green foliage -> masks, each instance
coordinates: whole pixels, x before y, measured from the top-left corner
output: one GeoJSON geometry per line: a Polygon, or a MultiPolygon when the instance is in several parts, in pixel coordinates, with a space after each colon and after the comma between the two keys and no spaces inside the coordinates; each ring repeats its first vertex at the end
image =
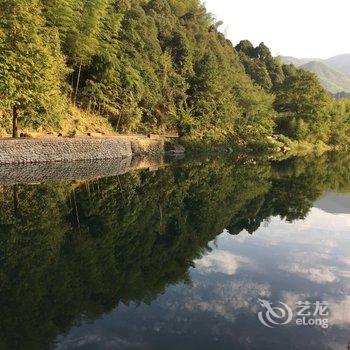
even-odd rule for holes
{"type": "Polygon", "coordinates": [[[277,91],[275,105],[276,111],[279,112],[280,121],[279,126],[282,130],[286,130],[288,135],[293,138],[299,140],[305,139],[314,142],[318,140],[328,141],[330,126],[330,118],[327,110],[330,100],[326,92],[320,85],[316,75],[303,70],[298,70],[286,78],[277,91]]]}
{"type": "Polygon", "coordinates": [[[218,29],[222,23],[214,20],[199,0],[122,0],[118,1],[106,0],[3,0],[0,6],[2,13],[0,21],[0,84],[1,108],[4,115],[1,125],[2,129],[9,129],[6,112],[15,106],[22,110],[22,124],[38,128],[44,125],[53,125],[64,116],[63,108],[68,97],[80,108],[107,118],[117,132],[162,132],[175,131],[189,139],[208,142],[249,144],[266,143],[266,136],[277,132],[298,140],[302,138],[312,142],[318,137],[327,142],[343,142],[342,135],[331,135],[329,129],[331,118],[337,123],[345,122],[346,118],[335,115],[336,107],[331,111],[332,102],[319,99],[322,93],[318,81],[310,75],[305,76],[293,66],[282,65],[279,59],[272,57],[270,50],[262,43],[255,48],[248,40],[241,41],[235,48],[218,29]],[[328,117],[323,114],[320,109],[328,109],[328,117]]]}
{"type": "Polygon", "coordinates": [[[38,126],[57,122],[60,115],[64,110],[65,99],[62,95],[64,77],[67,72],[60,46],[56,29],[49,29],[44,26],[44,22],[39,1],[33,0],[29,1],[19,0],[2,0],[1,5],[0,30],[0,108],[6,111],[11,111],[15,106],[19,111],[24,124],[34,124],[38,126]]]}
{"type": "MultiPolygon", "coordinates": [[[[249,41],[243,40],[236,47],[246,72],[256,84],[260,86],[267,92],[274,95],[273,106],[276,114],[274,131],[268,128],[264,130],[286,136],[292,140],[305,141],[314,144],[320,141],[334,145],[344,144],[348,143],[348,119],[350,115],[344,106],[344,102],[337,102],[328,96],[315,75],[292,65],[283,65],[278,58],[273,58],[268,48],[262,42],[256,49],[249,41]]],[[[250,129],[256,134],[265,134],[256,126],[250,129]]],[[[243,126],[245,132],[249,131],[248,127],[243,126]]],[[[256,98],[256,92],[252,95],[256,98]]],[[[259,102],[260,106],[265,104],[259,102]]],[[[264,97],[262,101],[267,101],[264,97]]]]}
{"type": "Polygon", "coordinates": [[[330,132],[329,143],[333,145],[348,145],[350,141],[350,100],[339,100],[341,101],[332,100],[328,108],[328,112],[330,116],[330,132]]]}
{"type": "Polygon", "coordinates": [[[235,47],[240,56],[240,58],[244,66],[246,72],[252,79],[256,83],[262,87],[267,91],[270,91],[277,88],[281,84],[284,79],[284,75],[282,67],[278,60],[272,56],[270,50],[262,42],[258,47],[254,48],[252,44],[247,40],[243,40],[235,47]]]}

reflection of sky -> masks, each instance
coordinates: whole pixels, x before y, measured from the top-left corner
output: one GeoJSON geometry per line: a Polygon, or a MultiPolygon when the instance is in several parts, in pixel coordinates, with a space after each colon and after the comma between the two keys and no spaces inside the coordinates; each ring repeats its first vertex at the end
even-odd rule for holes
{"type": "Polygon", "coordinates": [[[238,236],[232,236],[225,232],[211,244],[212,251],[195,262],[195,267],[190,272],[192,280],[191,287],[182,285],[172,286],[150,306],[120,306],[113,312],[92,323],[73,328],[67,335],[59,338],[58,349],[76,349],[212,349],[216,348],[225,349],[346,349],[350,335],[350,214],[332,214],[313,207],[305,221],[286,223],[275,217],[251,236],[244,231],[238,236]],[[296,301],[327,300],[330,305],[330,327],[327,331],[316,327],[306,327],[284,326],[271,330],[264,327],[257,322],[257,313],[260,309],[258,298],[268,299],[275,302],[284,301],[294,309],[296,301]]]}

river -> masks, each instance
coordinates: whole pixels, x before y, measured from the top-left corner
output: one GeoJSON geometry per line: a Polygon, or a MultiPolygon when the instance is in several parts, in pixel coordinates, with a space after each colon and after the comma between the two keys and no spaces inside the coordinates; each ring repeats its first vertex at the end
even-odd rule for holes
{"type": "Polygon", "coordinates": [[[350,335],[350,155],[328,154],[323,156],[274,161],[246,157],[216,157],[168,160],[148,169],[138,169],[107,165],[115,172],[102,172],[97,179],[86,176],[49,179],[41,177],[38,183],[28,175],[34,173],[25,169],[27,180],[7,181],[0,188],[0,349],[290,349],[347,349],[350,335]]]}

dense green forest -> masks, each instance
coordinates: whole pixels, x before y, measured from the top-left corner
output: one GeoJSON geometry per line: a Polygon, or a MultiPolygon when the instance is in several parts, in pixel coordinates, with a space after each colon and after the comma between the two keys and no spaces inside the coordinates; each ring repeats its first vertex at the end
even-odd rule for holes
{"type": "Polygon", "coordinates": [[[296,158],[281,162],[253,161],[246,159],[236,162],[222,157],[175,163],[156,172],[140,171],[114,177],[85,181],[6,186],[0,187],[0,313],[0,349],[47,349],[58,334],[66,331],[83,320],[92,320],[120,305],[132,303],[151,302],[170,285],[176,283],[190,283],[189,270],[195,261],[210,249],[208,244],[226,228],[234,236],[245,230],[252,234],[271,217],[278,216],[290,222],[306,217],[315,200],[327,190],[350,192],[349,155],[328,154],[317,158],[296,158]]]}
{"type": "Polygon", "coordinates": [[[43,130],[48,127],[58,128],[64,119],[78,109],[85,115],[94,115],[104,119],[118,132],[176,132],[190,139],[237,144],[265,144],[268,136],[276,138],[333,144],[348,143],[350,135],[350,103],[345,101],[335,102],[325,91],[314,74],[283,64],[273,57],[264,43],[254,48],[250,41],[243,41],[235,47],[218,29],[222,23],[216,21],[197,0],[0,0],[0,91],[1,129],[8,132],[18,120],[20,126],[43,130]]]}

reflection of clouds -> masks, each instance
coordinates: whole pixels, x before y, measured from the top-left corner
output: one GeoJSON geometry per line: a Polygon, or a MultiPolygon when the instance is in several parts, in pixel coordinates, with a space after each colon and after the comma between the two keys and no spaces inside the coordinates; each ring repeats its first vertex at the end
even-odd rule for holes
{"type": "Polygon", "coordinates": [[[338,259],[338,261],[346,265],[350,266],[350,257],[342,257],[338,259]]]}
{"type": "Polygon", "coordinates": [[[305,301],[309,299],[309,295],[304,293],[296,293],[288,291],[286,291],[282,293],[281,300],[285,303],[294,311],[297,309],[297,302],[300,301],[305,301]]]}
{"type": "Polygon", "coordinates": [[[207,281],[205,282],[195,282],[193,287],[186,296],[185,309],[192,312],[200,311],[209,312],[219,315],[231,321],[235,320],[238,313],[247,312],[257,313],[260,307],[258,301],[259,298],[270,298],[270,288],[268,284],[263,284],[242,280],[232,281],[228,280],[224,282],[207,281]]]}
{"type": "Polygon", "coordinates": [[[330,317],[329,321],[331,326],[335,325],[341,327],[349,327],[350,323],[350,296],[346,296],[343,300],[339,301],[329,301],[330,307],[330,317]]]}
{"type": "MultiPolygon", "coordinates": [[[[261,243],[265,242],[271,245],[281,244],[304,245],[315,245],[323,251],[327,251],[339,245],[340,241],[350,241],[350,238],[348,234],[350,225],[350,215],[336,215],[324,212],[318,208],[313,208],[305,220],[297,220],[292,223],[285,222],[277,217],[272,218],[268,227],[262,227],[254,234],[255,238],[261,240],[261,243]]],[[[245,235],[245,240],[249,239],[249,236],[245,235]]]]}
{"type": "Polygon", "coordinates": [[[216,249],[202,258],[195,261],[195,265],[199,272],[204,273],[218,272],[230,275],[234,275],[239,265],[244,264],[250,264],[249,259],[241,256],[235,255],[229,252],[224,250],[216,249]]]}
{"type": "Polygon", "coordinates": [[[321,283],[325,283],[336,282],[337,278],[332,269],[328,267],[323,266],[317,267],[312,267],[308,266],[308,262],[307,261],[302,264],[297,263],[293,263],[288,265],[282,266],[281,269],[289,272],[294,273],[301,277],[305,278],[313,282],[321,284],[321,283]]]}
{"type": "Polygon", "coordinates": [[[350,226],[350,214],[335,214],[329,213],[317,208],[312,208],[307,218],[303,221],[301,221],[301,226],[306,229],[312,227],[312,229],[316,229],[332,231],[338,231],[338,232],[347,230],[350,226]]]}
{"type": "Polygon", "coordinates": [[[56,347],[56,349],[61,350],[75,349],[84,348],[97,348],[110,349],[139,349],[144,348],[141,343],[133,342],[129,340],[117,337],[104,337],[94,334],[90,334],[85,336],[80,337],[76,337],[72,336],[65,339],[59,343],[56,347]]]}
{"type": "Polygon", "coordinates": [[[349,233],[350,219],[350,214],[335,215],[316,208],[313,208],[305,220],[298,220],[291,223],[286,222],[277,217],[271,218],[270,223],[266,228],[262,225],[252,237],[245,232],[234,238],[235,244],[230,243],[230,239],[227,235],[223,235],[220,246],[223,249],[229,250],[231,246],[240,255],[239,247],[245,247],[249,246],[254,247],[254,250],[264,251],[264,255],[256,254],[253,260],[258,260],[257,266],[264,266],[264,256],[268,257],[270,255],[276,257],[276,265],[280,271],[287,271],[295,274],[312,282],[320,284],[327,283],[340,283],[345,287],[350,276],[350,237],[349,233]]]}

